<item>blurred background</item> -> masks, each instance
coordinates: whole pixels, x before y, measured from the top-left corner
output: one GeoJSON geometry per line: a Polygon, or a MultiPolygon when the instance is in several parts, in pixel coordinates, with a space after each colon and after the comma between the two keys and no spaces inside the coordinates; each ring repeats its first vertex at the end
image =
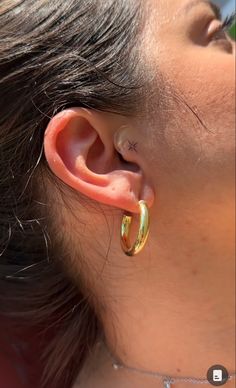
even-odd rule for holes
{"type": "MultiPolygon", "coordinates": [[[[221,7],[223,17],[230,14],[236,10],[236,7],[235,0],[214,0],[214,4],[215,3],[221,7]]],[[[229,30],[229,33],[232,38],[236,40],[236,23],[234,22],[232,26],[229,30]]]]}
{"type": "Polygon", "coordinates": [[[235,10],[235,0],[215,0],[214,2],[219,5],[221,6],[223,15],[224,17],[224,15],[229,13],[235,10]]]}

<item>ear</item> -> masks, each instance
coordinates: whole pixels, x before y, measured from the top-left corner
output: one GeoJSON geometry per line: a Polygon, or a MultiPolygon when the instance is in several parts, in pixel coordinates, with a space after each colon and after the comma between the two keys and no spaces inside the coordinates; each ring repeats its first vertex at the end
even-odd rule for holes
{"type": "Polygon", "coordinates": [[[153,193],[145,182],[142,170],[136,164],[123,161],[116,149],[114,145],[114,135],[120,124],[105,113],[81,108],[71,108],[63,111],[54,116],[50,121],[45,132],[44,139],[44,151],[48,164],[53,172],[58,177],[65,183],[83,194],[96,201],[132,212],[137,213],[141,212],[137,202],[141,199],[146,200],[149,207],[153,204],[153,193]]]}

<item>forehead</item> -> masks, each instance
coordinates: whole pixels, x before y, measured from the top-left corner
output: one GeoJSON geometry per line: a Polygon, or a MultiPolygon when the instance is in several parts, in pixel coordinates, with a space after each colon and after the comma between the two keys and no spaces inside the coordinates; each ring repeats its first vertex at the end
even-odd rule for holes
{"type": "Polygon", "coordinates": [[[160,31],[162,31],[165,26],[170,24],[181,5],[185,3],[190,0],[143,0],[143,8],[145,11],[145,15],[144,19],[146,34],[149,38],[149,44],[151,43],[150,38],[152,41],[153,34],[158,35],[160,40],[160,34],[159,36],[160,31]]]}
{"type": "Polygon", "coordinates": [[[188,26],[187,22],[198,16],[200,18],[205,14],[208,18],[210,13],[221,19],[222,19],[220,8],[210,0],[143,0],[145,13],[144,17],[145,31],[149,39],[155,35],[159,42],[170,38],[170,32],[171,30],[172,37],[171,38],[175,40],[179,38],[179,34],[183,34],[183,27],[188,26]]]}
{"type": "Polygon", "coordinates": [[[145,22],[147,33],[150,37],[153,33],[158,34],[162,31],[164,27],[171,24],[179,8],[184,4],[190,0],[143,0],[145,12],[145,22]]]}
{"type": "Polygon", "coordinates": [[[181,5],[189,1],[190,0],[146,0],[145,3],[147,8],[149,12],[157,14],[160,16],[169,15],[173,15],[181,5]]]}
{"type": "Polygon", "coordinates": [[[166,21],[170,21],[181,16],[186,16],[190,13],[196,11],[200,7],[207,7],[211,9],[220,19],[220,9],[213,1],[209,0],[146,0],[145,4],[146,4],[148,10],[150,14],[158,19],[158,23],[166,21]]]}

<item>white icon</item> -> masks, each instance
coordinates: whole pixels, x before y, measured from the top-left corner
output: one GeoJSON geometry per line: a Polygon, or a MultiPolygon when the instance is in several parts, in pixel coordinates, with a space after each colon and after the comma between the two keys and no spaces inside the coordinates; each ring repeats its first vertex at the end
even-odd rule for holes
{"type": "Polygon", "coordinates": [[[222,381],[222,370],[215,370],[214,368],[213,373],[213,381],[222,381]]]}

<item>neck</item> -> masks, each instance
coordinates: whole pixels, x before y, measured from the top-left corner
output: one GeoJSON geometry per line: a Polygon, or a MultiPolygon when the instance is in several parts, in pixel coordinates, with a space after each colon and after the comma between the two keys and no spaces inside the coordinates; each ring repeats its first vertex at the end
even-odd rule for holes
{"type": "MultiPolygon", "coordinates": [[[[152,247],[151,252],[158,252],[158,261],[155,254],[146,258],[127,258],[122,265],[116,267],[116,273],[115,280],[104,293],[104,308],[101,315],[107,345],[117,361],[130,366],[171,376],[191,376],[199,379],[206,378],[207,370],[216,363],[225,367],[229,373],[234,372],[235,364],[235,272],[232,249],[228,253],[220,241],[216,250],[216,242],[211,246],[209,239],[207,245],[203,242],[204,248],[199,246],[199,255],[197,247],[190,244],[188,253],[186,253],[186,246],[175,242],[175,250],[170,253],[161,250],[161,244],[158,248],[152,247]]],[[[234,387],[235,381],[228,381],[227,388],[234,387]]],[[[106,280],[112,277],[107,275],[106,280]]]]}
{"type": "MultiPolygon", "coordinates": [[[[152,376],[150,373],[140,373],[140,370],[134,371],[125,367],[121,368],[115,368],[113,367],[115,360],[106,344],[106,340],[104,338],[97,343],[94,352],[90,354],[85,366],[79,376],[74,388],[78,387],[83,388],[93,387],[100,388],[104,388],[104,386],[115,388],[134,388],[141,388],[145,387],[152,388],[190,388],[191,385],[194,388],[202,388],[203,383],[206,387],[211,386],[205,378],[199,382],[195,379],[189,378],[182,378],[175,379],[158,374],[157,377],[155,371],[152,376]]],[[[227,384],[227,388],[235,388],[235,372],[234,375],[229,377],[227,384]]]]}
{"type": "MultiPolygon", "coordinates": [[[[189,211],[183,212],[184,206],[188,209],[187,205],[181,205],[178,197],[178,208],[170,204],[162,211],[160,207],[157,218],[152,217],[150,237],[147,246],[138,256],[128,257],[121,252],[118,232],[108,259],[104,262],[105,253],[100,259],[91,252],[90,259],[94,274],[91,283],[91,288],[96,296],[95,302],[103,328],[107,346],[118,362],[135,368],[158,372],[164,375],[182,377],[188,376],[198,379],[206,378],[207,371],[211,366],[219,364],[225,367],[229,373],[234,372],[235,366],[235,241],[234,214],[231,203],[218,206],[213,202],[197,200],[189,211]]],[[[134,380],[142,377],[131,372],[127,373],[123,370],[113,371],[116,377],[123,380],[126,387],[139,387],[134,380]]],[[[158,387],[157,382],[153,377],[144,376],[142,379],[144,388],[158,387]]],[[[136,237],[139,221],[133,218],[131,241],[136,237]]],[[[117,216],[117,223],[111,225],[116,232],[120,229],[120,221],[117,216]]],[[[233,388],[235,380],[227,382],[227,388],[233,388]]],[[[113,369],[109,359],[108,370],[113,369]]],[[[101,228],[101,235],[99,241],[104,239],[101,228]]],[[[193,388],[199,388],[197,383],[193,388]]]]}

